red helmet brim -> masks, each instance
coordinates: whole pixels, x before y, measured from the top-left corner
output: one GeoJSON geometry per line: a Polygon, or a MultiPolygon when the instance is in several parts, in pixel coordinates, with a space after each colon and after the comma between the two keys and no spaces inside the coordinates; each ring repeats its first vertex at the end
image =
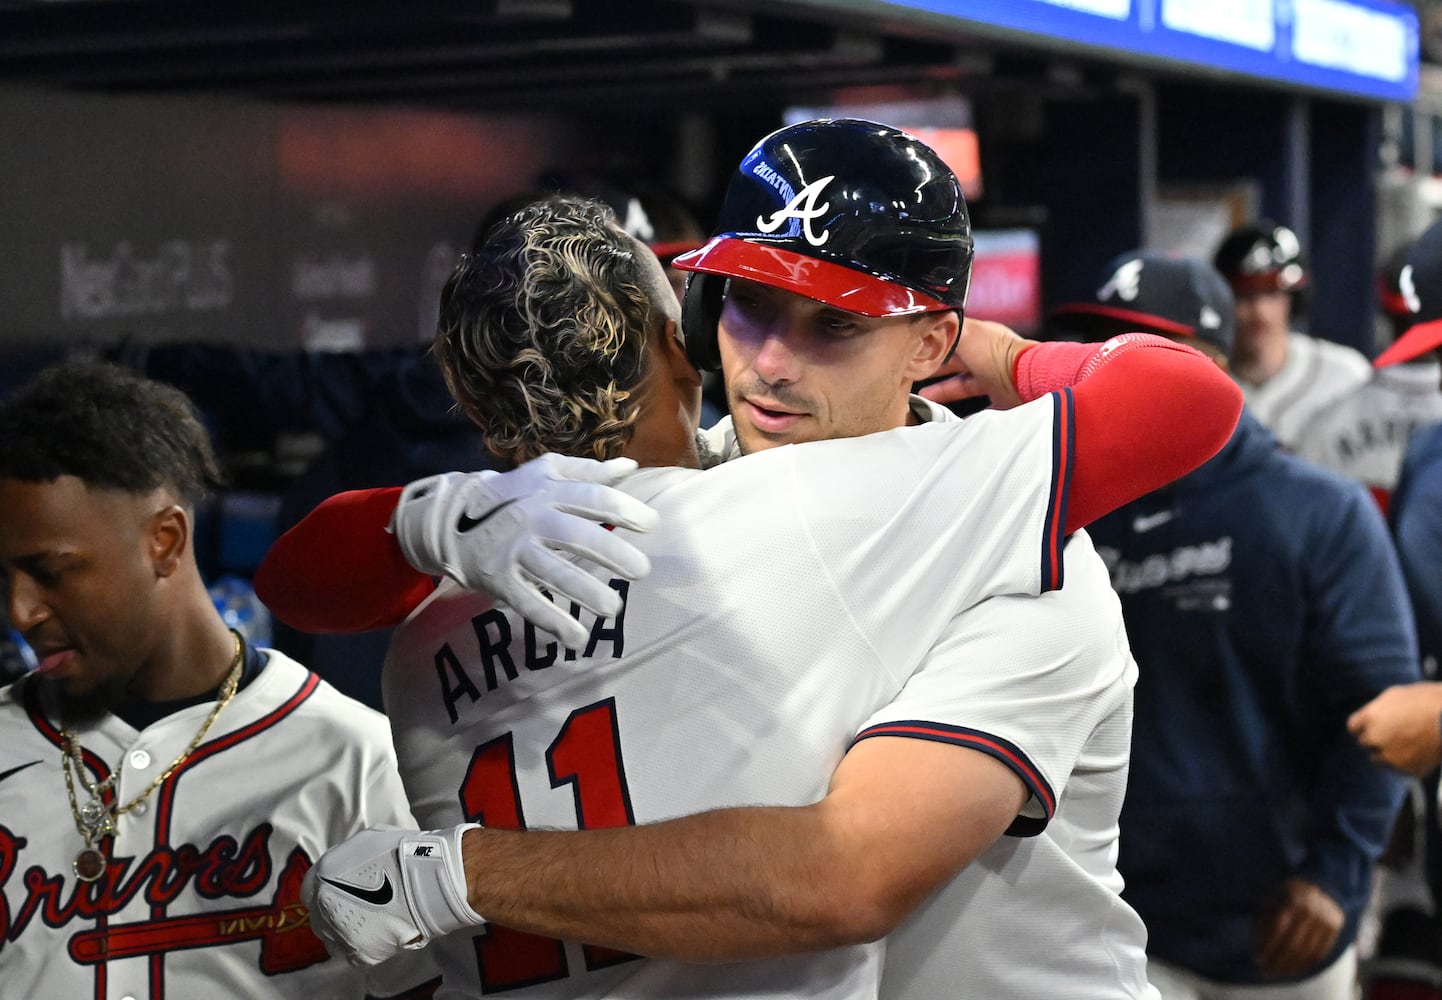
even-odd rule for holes
{"type": "Polygon", "coordinates": [[[1413,360],[1422,355],[1442,347],[1442,319],[1415,324],[1376,358],[1373,363],[1376,369],[1413,360]]]}
{"type": "Polygon", "coordinates": [[[875,318],[902,316],[955,308],[919,291],[865,272],[775,246],[722,235],[713,238],[701,248],[674,258],[673,265],[680,269],[749,280],[830,305],[848,312],[875,318]]]}

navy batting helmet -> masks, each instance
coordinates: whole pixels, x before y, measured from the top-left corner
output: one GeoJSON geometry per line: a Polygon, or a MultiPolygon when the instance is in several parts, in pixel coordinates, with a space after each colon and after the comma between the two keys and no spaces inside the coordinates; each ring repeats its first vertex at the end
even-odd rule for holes
{"type": "Polygon", "coordinates": [[[1409,297],[1409,289],[1403,289],[1403,274],[1408,262],[1411,244],[1403,243],[1394,248],[1387,256],[1379,268],[1376,277],[1376,288],[1379,310],[1388,322],[1393,340],[1401,336],[1415,321],[1416,315],[1409,297]]]}
{"type": "Polygon", "coordinates": [[[1410,318],[1410,324],[1407,331],[1373,361],[1378,368],[1415,359],[1442,347],[1442,222],[1434,222],[1409,246],[1403,266],[1398,273],[1398,289],[1410,318]]]}
{"type": "Polygon", "coordinates": [[[674,266],[691,272],[684,301],[683,324],[690,359],[703,371],[720,368],[717,329],[726,278],[747,279],[866,316],[887,317],[941,310],[965,311],[974,246],[966,204],[954,173],[930,147],[904,132],[874,122],[842,119],[810,121],[782,128],[761,140],[742,160],[727,189],[713,236],[702,248],[677,258],[674,266]]]}
{"type": "Polygon", "coordinates": [[[1230,283],[1235,294],[1239,296],[1272,291],[1299,292],[1307,285],[1308,276],[1300,242],[1293,230],[1266,220],[1237,228],[1223,240],[1215,253],[1214,266],[1230,283]]]}

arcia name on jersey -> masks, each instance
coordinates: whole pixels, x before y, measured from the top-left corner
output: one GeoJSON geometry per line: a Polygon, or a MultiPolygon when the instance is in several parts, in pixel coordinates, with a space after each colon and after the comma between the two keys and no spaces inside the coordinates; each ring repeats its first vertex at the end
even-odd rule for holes
{"type": "MultiPolygon", "coordinates": [[[[613,618],[598,617],[593,622],[583,650],[561,649],[554,640],[542,642],[542,634],[530,623],[524,623],[522,660],[518,663],[511,651],[513,628],[511,619],[499,608],[491,608],[472,617],[471,624],[476,641],[474,646],[457,650],[450,641],[443,643],[433,654],[442,700],[451,724],[458,724],[462,701],[474,704],[480,701],[486,692],[495,692],[501,684],[517,680],[522,671],[535,672],[599,656],[619,659],[625,648],[625,618],[630,582],[623,579],[611,579],[608,585],[622,597],[622,607],[613,618]]],[[[573,602],[570,611],[572,617],[581,620],[583,610],[573,602]]]]}

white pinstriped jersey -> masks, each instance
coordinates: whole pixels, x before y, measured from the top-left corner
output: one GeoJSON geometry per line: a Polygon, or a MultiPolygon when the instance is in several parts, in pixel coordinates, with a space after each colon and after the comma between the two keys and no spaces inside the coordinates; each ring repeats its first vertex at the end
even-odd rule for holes
{"type": "Polygon", "coordinates": [[[1339,472],[1367,486],[1385,507],[1397,483],[1408,441],[1416,428],[1442,419],[1442,366],[1435,362],[1414,362],[1387,367],[1377,371],[1369,382],[1343,396],[1314,417],[1296,445],[1296,453],[1307,460],[1339,472]]]}
{"type": "MultiPolygon", "coordinates": [[[[264,1000],[326,1000],[366,996],[365,976],[341,960],[329,960],[309,928],[300,893],[301,877],[322,851],[369,825],[410,823],[384,719],[277,651],[264,651],[269,661],[221,712],[206,739],[144,805],[119,817],[107,873],[90,886],[75,880],[71,863],[82,846],[67,795],[54,713],[25,679],[0,691],[0,993],[7,1000],[196,1000],[212,996],[264,1000]]],[[[123,758],[117,799],[128,804],[187,747],[214,703],[187,707],[139,731],[112,715],[79,734],[91,780],[103,780],[123,758]]],[[[435,974],[429,965],[409,958],[372,982],[390,993],[435,974]]]]}
{"type": "Polygon", "coordinates": [[[1353,348],[1331,341],[1294,332],[1288,335],[1287,359],[1277,374],[1260,386],[1238,379],[1248,410],[1289,449],[1294,448],[1313,417],[1325,407],[1368,381],[1373,371],[1365,356],[1353,348]]]}
{"type": "MultiPolygon", "coordinates": [[[[832,772],[866,720],[901,692],[951,618],[998,594],[1037,594],[1053,586],[1070,448],[1070,396],[1064,393],[1009,411],[857,438],[772,449],[703,472],[643,469],[623,486],[661,512],[661,527],[632,539],[649,554],[654,569],[644,580],[611,583],[626,599],[618,617],[593,622],[587,648],[573,655],[487,598],[445,585],[395,633],[382,682],[406,787],[421,826],[440,827],[471,817],[489,825],[568,828],[645,823],[708,809],[755,804],[807,804],[824,796],[832,772]]],[[[494,929],[437,942],[446,999],[501,991],[516,997],[875,997],[879,986],[879,944],[720,967],[636,959],[494,929]]],[[[1040,816],[1052,810],[1033,763],[980,733],[954,732],[948,738],[1006,760],[1036,792],[1025,811],[1040,816]]]]}

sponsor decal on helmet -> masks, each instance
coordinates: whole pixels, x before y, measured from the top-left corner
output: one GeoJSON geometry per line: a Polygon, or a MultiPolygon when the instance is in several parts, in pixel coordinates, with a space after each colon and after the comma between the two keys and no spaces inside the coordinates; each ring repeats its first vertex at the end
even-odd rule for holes
{"type": "Polygon", "coordinates": [[[753,154],[748,167],[750,173],[778,192],[782,198],[789,200],[794,196],[794,190],[787,179],[782,175],[763,158],[753,154]]]}

